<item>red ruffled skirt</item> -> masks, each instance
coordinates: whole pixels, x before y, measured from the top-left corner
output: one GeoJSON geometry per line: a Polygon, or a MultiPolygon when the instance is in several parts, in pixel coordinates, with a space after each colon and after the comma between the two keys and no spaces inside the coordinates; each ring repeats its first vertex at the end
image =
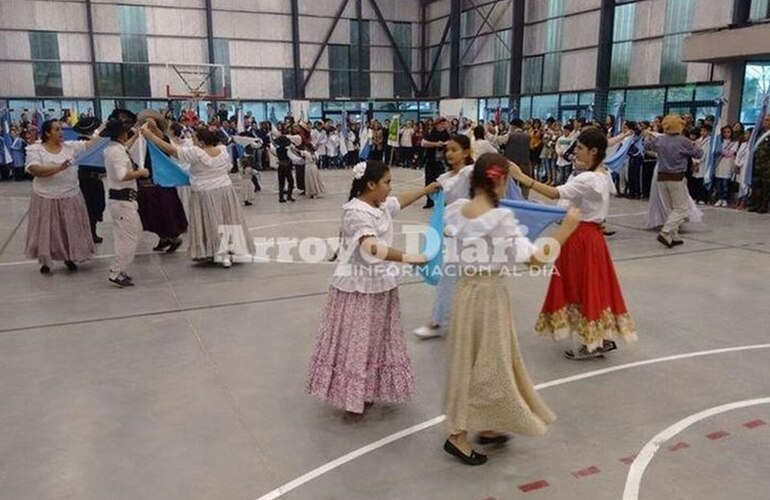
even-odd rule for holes
{"type": "Polygon", "coordinates": [[[625,303],[601,226],[594,223],[582,222],[562,248],[550,284],[535,330],[539,335],[562,339],[573,333],[578,335],[582,344],[592,351],[602,346],[604,340],[620,338],[627,341],[636,340],[636,329],[625,303]]]}

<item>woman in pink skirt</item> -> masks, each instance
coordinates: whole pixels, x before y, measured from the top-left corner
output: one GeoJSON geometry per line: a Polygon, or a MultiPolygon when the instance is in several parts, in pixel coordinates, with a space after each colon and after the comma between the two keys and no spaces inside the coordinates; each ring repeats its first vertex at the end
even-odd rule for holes
{"type": "Polygon", "coordinates": [[[379,160],[358,163],[353,169],[354,178],[349,200],[343,207],[339,260],[332,278],[328,296],[309,366],[307,391],[325,402],[351,413],[360,414],[372,403],[401,403],[410,399],[413,389],[413,372],[403,336],[397,287],[399,270],[395,262],[421,264],[427,260],[424,255],[405,253],[390,247],[393,239],[393,218],[400,210],[440,188],[438,183],[391,198],[391,174],[387,166],[379,160]]]}
{"type": "Polygon", "coordinates": [[[27,257],[37,259],[41,265],[40,273],[50,274],[53,260],[63,261],[70,271],[77,270],[77,263],[90,259],[94,252],[94,248],[87,208],[79,186],[77,166],[72,164],[73,159],[84,152],[89,146],[98,141],[98,137],[87,142],[79,141],[64,141],[60,121],[48,120],[42,124],[42,142],[30,145],[27,149],[25,170],[34,177],[30,202],[26,249],[27,257]]]}

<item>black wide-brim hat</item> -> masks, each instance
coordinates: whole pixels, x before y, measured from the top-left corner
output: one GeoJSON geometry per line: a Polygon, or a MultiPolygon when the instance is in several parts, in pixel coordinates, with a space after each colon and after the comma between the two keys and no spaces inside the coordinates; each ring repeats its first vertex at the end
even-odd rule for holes
{"type": "Polygon", "coordinates": [[[118,119],[119,115],[121,114],[125,115],[130,118],[131,123],[136,123],[137,119],[137,115],[133,112],[127,109],[119,108],[115,108],[109,117],[108,120],[118,119]]]}
{"type": "Polygon", "coordinates": [[[76,132],[83,135],[92,135],[97,128],[101,125],[101,121],[97,118],[93,117],[84,117],[79,120],[72,128],[76,132]]]}
{"type": "Polygon", "coordinates": [[[106,137],[112,139],[119,137],[122,133],[130,131],[133,125],[116,118],[108,121],[104,128],[99,135],[102,137],[106,137]]]}

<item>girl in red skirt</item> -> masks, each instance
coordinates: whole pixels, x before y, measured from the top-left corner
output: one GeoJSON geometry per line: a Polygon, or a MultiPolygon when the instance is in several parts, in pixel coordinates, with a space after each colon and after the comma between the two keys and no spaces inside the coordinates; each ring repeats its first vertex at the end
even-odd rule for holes
{"type": "Polygon", "coordinates": [[[547,295],[535,328],[538,335],[561,339],[572,333],[579,342],[575,349],[564,352],[569,359],[584,359],[598,357],[618,348],[613,339],[620,337],[627,341],[636,340],[635,325],[626,307],[601,226],[609,212],[610,180],[602,163],[605,157],[607,138],[598,128],[588,127],[577,138],[576,167],[579,173],[562,186],[552,187],[538,182],[522,173],[518,166],[511,165],[511,174],[523,186],[551,199],[568,201],[571,206],[580,209],[582,215],[579,227],[561,249],[547,295]]]}

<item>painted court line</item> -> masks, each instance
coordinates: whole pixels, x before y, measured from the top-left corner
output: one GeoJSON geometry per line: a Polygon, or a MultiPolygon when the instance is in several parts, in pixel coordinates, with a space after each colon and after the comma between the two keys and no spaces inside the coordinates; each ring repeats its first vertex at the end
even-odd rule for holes
{"type": "MultiPolygon", "coordinates": [[[[281,486],[258,498],[257,500],[273,500],[333,470],[362,456],[400,439],[437,425],[445,420],[445,416],[442,415],[403,430],[353,451],[315,469],[281,486]]],[[[535,386],[536,390],[541,390],[628,369],[649,365],[685,359],[722,354],[770,348],[770,344],[752,345],[694,352],[630,363],[588,372],[543,383],[535,386]]],[[[637,457],[633,463],[639,462],[637,457]]]]}
{"type": "MultiPolygon", "coordinates": [[[[625,484],[622,500],[638,500],[641,481],[645,471],[661,446],[669,440],[698,422],[723,413],[743,408],[766,404],[770,404],[770,398],[760,398],[730,403],[711,408],[685,418],[674,424],[658,434],[650,441],[646,443],[631,466],[625,484]]],[[[718,434],[724,433],[725,432],[721,430],[718,434]]]]}

